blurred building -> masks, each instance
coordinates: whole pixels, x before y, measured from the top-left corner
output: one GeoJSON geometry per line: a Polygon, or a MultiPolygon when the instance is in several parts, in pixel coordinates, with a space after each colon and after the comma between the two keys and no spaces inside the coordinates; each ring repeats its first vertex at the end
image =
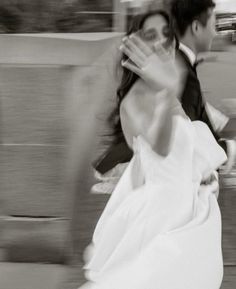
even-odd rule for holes
{"type": "Polygon", "coordinates": [[[152,9],[159,6],[168,0],[114,0],[110,1],[106,0],[92,0],[88,1],[84,0],[40,0],[15,0],[9,1],[5,0],[1,0],[0,5],[0,33],[32,33],[55,32],[70,32],[74,33],[83,32],[101,32],[124,31],[126,28],[127,15],[131,15],[145,11],[147,9],[152,9]]]}

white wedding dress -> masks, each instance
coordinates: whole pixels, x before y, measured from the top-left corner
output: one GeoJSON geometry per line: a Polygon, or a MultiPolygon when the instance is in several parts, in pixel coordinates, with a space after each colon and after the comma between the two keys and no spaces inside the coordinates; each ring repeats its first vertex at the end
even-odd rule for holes
{"type": "Polygon", "coordinates": [[[134,139],[134,156],[123,174],[97,224],[91,245],[86,250],[85,274],[89,281],[81,288],[102,289],[219,289],[222,281],[223,269],[221,242],[221,216],[214,190],[212,185],[200,186],[201,181],[205,179],[216,169],[225,162],[226,156],[223,150],[216,142],[207,126],[199,121],[192,122],[178,114],[174,119],[175,125],[170,152],[166,158],[155,153],[147,142],[140,136],[134,139]]]}

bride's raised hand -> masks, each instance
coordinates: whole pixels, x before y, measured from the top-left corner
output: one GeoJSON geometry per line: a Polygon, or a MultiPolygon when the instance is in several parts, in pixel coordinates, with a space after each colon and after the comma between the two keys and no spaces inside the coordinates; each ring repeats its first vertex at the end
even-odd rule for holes
{"type": "Polygon", "coordinates": [[[121,46],[120,49],[129,59],[122,62],[122,66],[132,71],[139,76],[151,87],[156,90],[167,89],[172,91],[176,91],[180,89],[181,83],[181,70],[179,66],[175,63],[173,58],[168,51],[164,48],[160,42],[156,43],[154,47],[150,48],[145,42],[133,33],[130,37],[125,37],[121,46]]]}

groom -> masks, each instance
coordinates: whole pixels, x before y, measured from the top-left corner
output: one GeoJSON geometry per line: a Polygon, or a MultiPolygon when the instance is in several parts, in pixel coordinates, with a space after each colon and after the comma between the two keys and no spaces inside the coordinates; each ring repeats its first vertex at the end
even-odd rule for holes
{"type": "MultiPolygon", "coordinates": [[[[171,5],[171,13],[175,24],[175,28],[179,43],[176,53],[176,57],[182,64],[187,73],[186,81],[182,95],[180,99],[183,109],[192,121],[197,120],[205,122],[209,127],[218,143],[219,143],[228,155],[228,161],[226,165],[228,170],[234,165],[234,142],[221,139],[214,127],[208,115],[205,101],[202,95],[201,88],[196,69],[197,63],[197,57],[198,53],[210,50],[211,44],[215,34],[215,17],[214,13],[215,3],[211,0],[172,0],[171,5]]],[[[112,145],[102,159],[95,164],[95,168],[101,173],[105,173],[120,163],[128,162],[132,156],[132,152],[127,145],[124,138],[120,143],[112,145]]]]}
{"type": "Polygon", "coordinates": [[[212,132],[217,141],[225,151],[228,157],[226,165],[228,172],[234,164],[235,154],[234,152],[235,148],[234,141],[223,140],[217,132],[208,113],[205,100],[202,94],[199,80],[197,74],[197,55],[201,52],[205,52],[210,50],[212,41],[216,33],[215,30],[215,16],[214,12],[215,4],[212,0],[172,0],[171,5],[171,12],[173,19],[178,40],[179,40],[179,46],[176,53],[176,57],[182,64],[187,73],[186,83],[180,100],[183,108],[185,112],[192,121],[197,120],[205,122],[212,132]]]}

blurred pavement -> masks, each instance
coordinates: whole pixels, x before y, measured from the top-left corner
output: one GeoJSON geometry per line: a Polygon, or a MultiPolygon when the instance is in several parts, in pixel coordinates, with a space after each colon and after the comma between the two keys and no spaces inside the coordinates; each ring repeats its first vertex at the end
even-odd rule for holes
{"type": "Polygon", "coordinates": [[[56,265],[21,263],[0,263],[0,289],[59,289],[65,276],[66,270],[65,266],[56,265]]]}

